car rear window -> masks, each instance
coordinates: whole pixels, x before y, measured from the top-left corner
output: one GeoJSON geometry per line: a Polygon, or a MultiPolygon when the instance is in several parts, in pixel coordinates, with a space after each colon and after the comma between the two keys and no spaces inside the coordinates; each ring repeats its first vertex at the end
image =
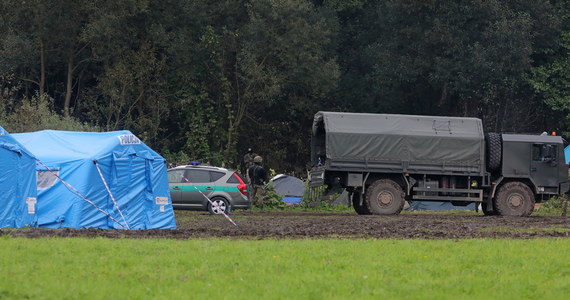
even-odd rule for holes
{"type": "Polygon", "coordinates": [[[240,184],[241,183],[238,177],[239,175],[237,173],[233,173],[227,181],[227,183],[238,184],[240,184]]]}
{"type": "Polygon", "coordinates": [[[226,174],[222,172],[220,172],[210,171],[211,181],[214,182],[218,180],[224,176],[226,174]]]}

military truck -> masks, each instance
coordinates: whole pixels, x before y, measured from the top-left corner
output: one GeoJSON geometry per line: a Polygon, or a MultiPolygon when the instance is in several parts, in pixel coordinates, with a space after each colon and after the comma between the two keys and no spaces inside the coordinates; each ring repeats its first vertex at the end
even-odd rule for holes
{"type": "Polygon", "coordinates": [[[317,112],[312,127],[311,152],[312,168],[310,178],[310,187],[324,186],[331,187],[339,186],[347,190],[355,211],[359,214],[387,215],[400,213],[406,201],[448,201],[455,205],[480,204],[484,215],[529,216],[533,211],[536,204],[569,191],[568,166],[565,162],[563,140],[560,136],[515,134],[484,133],[482,120],[475,118],[330,112],[317,112]]]}

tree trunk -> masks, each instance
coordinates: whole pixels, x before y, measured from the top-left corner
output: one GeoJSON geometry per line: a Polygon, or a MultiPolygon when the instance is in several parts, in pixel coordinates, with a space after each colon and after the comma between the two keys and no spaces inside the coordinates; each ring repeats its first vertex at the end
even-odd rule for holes
{"type": "Polygon", "coordinates": [[[42,98],[44,94],[46,77],[45,70],[45,54],[44,43],[43,39],[40,39],[40,73],[39,90],[39,94],[40,98],[42,98]]]}
{"type": "Polygon", "coordinates": [[[73,83],[73,78],[74,62],[73,58],[74,58],[73,52],[72,51],[68,58],[67,79],[66,88],[66,92],[64,106],[64,116],[69,118],[70,114],[70,104],[72,95],[73,83]]]}
{"type": "MultiPolygon", "coordinates": [[[[445,83],[442,88],[441,90],[440,97],[438,101],[438,107],[443,108],[447,103],[448,96],[447,83],[445,83]]],[[[447,112],[447,109],[446,110],[447,112]]]]}

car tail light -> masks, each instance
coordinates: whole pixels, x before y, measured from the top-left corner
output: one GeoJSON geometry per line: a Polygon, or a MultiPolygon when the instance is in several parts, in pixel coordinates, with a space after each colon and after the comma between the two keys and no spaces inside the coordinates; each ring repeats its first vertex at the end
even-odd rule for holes
{"type": "Polygon", "coordinates": [[[247,195],[248,193],[248,189],[246,184],[245,183],[238,174],[234,173],[233,176],[235,176],[238,180],[240,183],[237,187],[240,192],[244,195],[247,195]]]}
{"type": "Polygon", "coordinates": [[[247,189],[247,185],[245,184],[241,184],[237,186],[238,189],[243,195],[247,195],[248,193],[247,189]]]}

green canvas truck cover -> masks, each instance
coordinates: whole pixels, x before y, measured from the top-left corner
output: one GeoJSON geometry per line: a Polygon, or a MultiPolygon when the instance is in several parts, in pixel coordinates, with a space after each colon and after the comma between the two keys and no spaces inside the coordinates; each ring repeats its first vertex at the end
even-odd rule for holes
{"type": "Polygon", "coordinates": [[[456,173],[465,174],[483,174],[485,162],[484,134],[481,120],[476,118],[445,117],[408,115],[325,112],[315,113],[312,131],[312,161],[316,164],[321,163],[329,170],[360,170],[394,172],[418,172],[450,174],[456,173]]]}

